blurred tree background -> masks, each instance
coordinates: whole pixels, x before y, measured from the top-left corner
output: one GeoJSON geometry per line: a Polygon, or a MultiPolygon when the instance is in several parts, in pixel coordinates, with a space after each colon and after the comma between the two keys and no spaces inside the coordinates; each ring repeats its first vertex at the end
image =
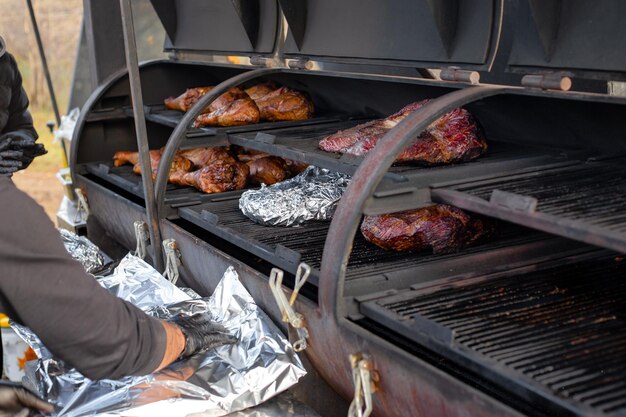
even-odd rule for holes
{"type": "MultiPolygon", "coordinates": [[[[26,0],[0,0],[0,35],[5,39],[8,51],[15,56],[23,77],[23,82],[31,103],[30,110],[40,137],[39,141],[46,146],[49,154],[36,158],[28,169],[17,172],[13,177],[17,186],[28,193],[43,206],[50,218],[55,222],[57,210],[63,194],[61,183],[56,178],[56,174],[64,163],[60,143],[53,143],[53,136],[45,125],[49,121],[55,121],[50,98],[29,14],[26,0]]],[[[59,109],[62,115],[69,111],[68,106],[79,44],[83,15],[83,0],[32,0],[58,103],[59,109]]],[[[151,5],[149,0],[133,0],[132,4],[134,13],[140,61],[165,57],[162,50],[165,33],[151,5]]]]}

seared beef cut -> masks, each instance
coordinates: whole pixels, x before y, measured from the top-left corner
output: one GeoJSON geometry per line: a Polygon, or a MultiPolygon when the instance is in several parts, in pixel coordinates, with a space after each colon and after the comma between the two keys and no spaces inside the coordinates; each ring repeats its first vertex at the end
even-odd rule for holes
{"type": "Polygon", "coordinates": [[[282,158],[274,156],[265,156],[265,157],[254,159],[247,162],[249,169],[249,180],[251,184],[260,184],[271,185],[283,181],[289,177],[289,170],[286,163],[282,158]]]}
{"type": "Polygon", "coordinates": [[[206,148],[198,148],[180,151],[176,154],[188,159],[198,168],[208,165],[215,161],[221,161],[233,163],[236,161],[234,157],[226,147],[208,147],[206,148]]]}
{"type": "Polygon", "coordinates": [[[246,187],[249,169],[246,164],[238,162],[232,163],[218,160],[201,169],[171,178],[172,182],[182,185],[193,186],[206,193],[217,193],[242,189],[246,187]]]}
{"type": "Polygon", "coordinates": [[[208,107],[206,112],[197,117],[193,125],[194,127],[213,126],[233,126],[258,123],[260,116],[259,109],[255,103],[244,91],[236,87],[230,90],[219,97],[208,107]]]}
{"type": "Polygon", "coordinates": [[[164,100],[165,108],[172,110],[177,110],[185,112],[189,111],[194,104],[203,96],[214,87],[210,86],[208,87],[199,87],[187,89],[184,93],[177,97],[170,97],[164,100]]]}
{"type": "Polygon", "coordinates": [[[245,90],[249,97],[255,101],[268,94],[274,91],[278,88],[273,82],[264,82],[266,83],[261,83],[251,87],[245,90]]]}
{"type": "Polygon", "coordinates": [[[488,220],[480,218],[473,218],[462,210],[452,206],[441,204],[437,204],[429,207],[401,212],[374,216],[365,216],[361,226],[361,231],[366,240],[384,249],[400,252],[409,251],[419,251],[431,248],[435,254],[453,252],[493,234],[494,230],[494,224],[488,220]]]}
{"type": "MultiPolygon", "coordinates": [[[[487,145],[482,130],[468,111],[462,108],[458,108],[446,114],[427,127],[396,159],[396,163],[418,163],[432,165],[468,161],[476,158],[486,151],[487,145]]],[[[358,156],[364,155],[376,146],[378,140],[410,114],[423,106],[429,100],[424,100],[419,102],[411,103],[398,112],[384,119],[374,120],[336,133],[321,140],[318,146],[323,150],[330,152],[338,152],[358,156]]]]}
{"type": "Polygon", "coordinates": [[[313,103],[305,94],[287,87],[281,87],[255,100],[260,112],[260,116],[262,120],[271,121],[282,121],[305,120],[311,117],[314,110],[313,103]]]}

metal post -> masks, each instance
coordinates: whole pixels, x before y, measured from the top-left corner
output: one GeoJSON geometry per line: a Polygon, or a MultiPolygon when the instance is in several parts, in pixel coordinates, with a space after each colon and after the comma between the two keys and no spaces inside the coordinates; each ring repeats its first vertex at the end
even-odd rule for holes
{"type": "Polygon", "coordinates": [[[134,28],[131,0],[120,0],[121,13],[126,57],[126,64],[129,76],[135,126],[142,177],[142,183],[146,207],[146,211],[155,267],[160,271],[164,270],[161,248],[161,237],[155,202],[148,142],[144,111],[141,83],[138,62],[137,49],[134,28]]]}

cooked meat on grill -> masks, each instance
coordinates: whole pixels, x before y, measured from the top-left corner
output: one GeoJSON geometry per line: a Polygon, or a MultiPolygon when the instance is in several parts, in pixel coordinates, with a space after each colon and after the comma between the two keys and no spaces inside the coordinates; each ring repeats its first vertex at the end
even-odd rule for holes
{"type": "Polygon", "coordinates": [[[289,159],[285,159],[285,161],[290,172],[292,176],[294,176],[304,171],[309,165],[309,164],[303,162],[291,160],[289,159]]]}
{"type": "Polygon", "coordinates": [[[275,83],[271,82],[260,83],[245,90],[249,97],[256,101],[262,97],[274,91],[278,88],[275,83]]]}
{"type": "MultiPolygon", "coordinates": [[[[446,114],[434,122],[413,141],[395,160],[399,163],[417,163],[431,165],[468,161],[476,158],[486,151],[487,145],[481,128],[467,110],[459,108],[446,114]]],[[[384,119],[374,120],[336,133],[321,140],[318,146],[323,150],[330,152],[338,152],[358,156],[364,155],[376,146],[378,140],[410,114],[423,106],[429,100],[424,100],[419,102],[411,103],[398,112],[384,119]]]]}
{"type": "Polygon", "coordinates": [[[184,93],[177,97],[170,97],[164,100],[165,108],[173,110],[177,110],[185,112],[189,111],[194,104],[203,96],[215,87],[209,86],[207,87],[199,87],[187,89],[184,93]]]}
{"type": "Polygon", "coordinates": [[[262,120],[273,121],[281,121],[304,120],[310,118],[314,110],[313,103],[305,94],[287,87],[282,87],[263,96],[255,101],[260,111],[260,116],[262,120]]]}
{"type": "MultiPolygon", "coordinates": [[[[192,167],[192,163],[190,160],[179,155],[175,155],[172,162],[169,173],[168,177],[170,178],[179,174],[176,173],[185,173],[190,171],[192,167]]],[[[162,150],[151,150],[149,153],[153,181],[156,177],[159,162],[162,154],[162,150]]],[[[142,174],[140,163],[136,163],[133,168],[133,172],[137,174],[142,174]]]]}
{"type": "Polygon", "coordinates": [[[463,211],[455,207],[442,204],[438,204],[429,207],[401,212],[374,216],[365,216],[361,226],[361,231],[366,240],[384,249],[400,252],[409,251],[419,251],[431,248],[435,254],[453,252],[476,242],[493,234],[494,230],[494,224],[486,219],[472,217],[463,211]]]}
{"type": "Polygon", "coordinates": [[[176,154],[188,159],[193,163],[195,167],[200,167],[208,165],[215,161],[219,160],[232,163],[237,162],[227,147],[208,147],[206,148],[198,148],[180,151],[176,154]]]}
{"type": "Polygon", "coordinates": [[[282,158],[274,156],[267,156],[256,159],[247,162],[249,169],[249,180],[251,184],[260,184],[271,185],[283,181],[288,178],[290,173],[286,163],[282,158]]]}
{"type": "Polygon", "coordinates": [[[194,123],[194,127],[215,126],[233,126],[258,123],[260,116],[259,109],[255,103],[244,91],[239,88],[233,88],[219,97],[208,107],[208,111],[197,117],[194,123]]]}
{"type": "Polygon", "coordinates": [[[247,162],[266,157],[271,156],[270,154],[263,152],[250,149],[247,149],[241,148],[241,150],[237,155],[237,159],[241,162],[247,162]]]}
{"type": "Polygon", "coordinates": [[[139,163],[139,153],[131,151],[120,151],[115,153],[113,157],[114,165],[116,167],[122,166],[128,163],[134,165],[139,163]]]}
{"type": "Polygon", "coordinates": [[[217,193],[242,189],[246,187],[249,169],[246,164],[238,162],[231,163],[225,161],[217,160],[207,166],[195,171],[177,175],[173,178],[171,178],[172,182],[182,185],[193,186],[206,193],[217,193]]]}

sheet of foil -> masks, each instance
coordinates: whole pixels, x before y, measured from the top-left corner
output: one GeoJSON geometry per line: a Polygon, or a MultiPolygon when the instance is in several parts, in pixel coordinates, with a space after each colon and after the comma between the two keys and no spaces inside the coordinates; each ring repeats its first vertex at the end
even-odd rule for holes
{"type": "Polygon", "coordinates": [[[58,229],[59,231],[64,245],[69,254],[76,260],[80,262],[88,273],[96,273],[104,268],[105,264],[105,260],[98,247],[95,245],[84,236],[79,236],[65,229],[58,229]]]}
{"type": "Polygon", "coordinates": [[[51,356],[29,329],[15,325],[15,329],[35,350],[45,353],[39,360],[26,363],[24,384],[57,406],[56,415],[73,417],[99,414],[143,417],[159,415],[176,416],[221,416],[261,404],[295,384],[306,372],[291,345],[254,301],[239,280],[236,271],[231,267],[227,269],[211,297],[192,299],[183,291],[172,284],[142,260],[129,254],[124,258],[112,276],[97,278],[101,285],[122,298],[134,303],[149,314],[165,320],[179,314],[208,314],[238,337],[239,341],[233,346],[222,346],[176,362],[158,373],[140,377],[128,377],[118,380],[91,381],[51,356]]]}
{"type": "Polygon", "coordinates": [[[330,220],[350,180],[348,175],[313,166],[309,166],[306,170],[291,179],[256,190],[250,190],[243,193],[239,201],[239,207],[243,214],[255,222],[268,226],[297,226],[312,220],[330,220]]]}

